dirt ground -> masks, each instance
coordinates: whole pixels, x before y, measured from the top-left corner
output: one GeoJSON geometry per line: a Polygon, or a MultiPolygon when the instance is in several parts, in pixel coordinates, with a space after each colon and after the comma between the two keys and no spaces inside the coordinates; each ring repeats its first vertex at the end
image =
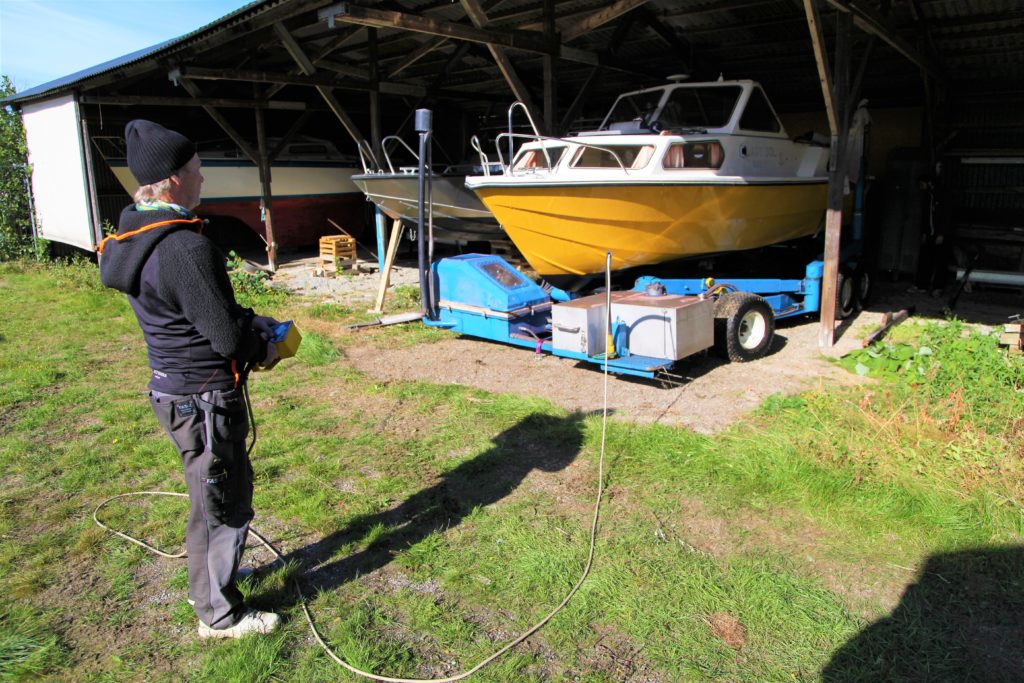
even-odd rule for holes
{"type": "MultiPolygon", "coordinates": [[[[917,317],[942,318],[952,291],[928,293],[917,290],[906,282],[877,282],[876,294],[868,308],[847,321],[837,331],[835,347],[824,353],[818,346],[820,324],[814,315],[779,321],[771,351],[765,358],[749,363],[727,363],[713,355],[703,353],[677,363],[673,373],[680,377],[676,386],[638,378],[611,376],[608,386],[608,409],[620,418],[642,422],[681,425],[705,434],[725,429],[774,393],[793,394],[807,390],[861,381],[830,361],[861,346],[862,339],[878,326],[884,313],[914,306],[917,317]]],[[[382,350],[368,341],[348,349],[348,360],[357,369],[381,380],[415,380],[471,386],[493,392],[541,396],[569,410],[598,411],[603,407],[604,379],[600,367],[473,338],[453,336],[451,340],[404,349],[382,350]]],[[[312,277],[313,261],[308,256],[291,260],[275,278],[276,284],[298,293],[326,296],[348,303],[358,299],[371,303],[379,282],[374,259],[362,262],[361,273],[333,279],[312,277]]],[[[955,313],[960,319],[994,326],[1024,308],[1024,297],[1018,292],[966,289],[957,299],[955,313]]],[[[393,284],[417,284],[415,263],[403,261],[392,277],[393,284]]]]}

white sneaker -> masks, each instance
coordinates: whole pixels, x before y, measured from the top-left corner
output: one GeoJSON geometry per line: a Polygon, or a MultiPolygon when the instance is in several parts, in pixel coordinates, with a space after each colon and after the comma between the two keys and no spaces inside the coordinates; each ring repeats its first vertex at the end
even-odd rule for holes
{"type": "Polygon", "coordinates": [[[213,629],[201,621],[199,622],[198,635],[200,639],[215,638],[240,638],[246,635],[253,634],[265,635],[275,630],[280,625],[280,616],[275,613],[260,611],[250,608],[236,624],[226,629],[213,629]]]}

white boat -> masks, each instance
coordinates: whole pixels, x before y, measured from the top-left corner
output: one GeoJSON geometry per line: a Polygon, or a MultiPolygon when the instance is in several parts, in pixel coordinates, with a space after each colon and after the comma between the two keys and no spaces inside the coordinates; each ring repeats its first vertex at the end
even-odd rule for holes
{"type": "Polygon", "coordinates": [[[467,177],[466,184],[493,213],[521,253],[541,277],[561,286],[572,286],[603,272],[606,252],[611,252],[614,270],[646,266],[694,256],[751,249],[811,235],[823,225],[826,201],[828,148],[790,139],[758,83],[749,80],[673,84],[621,94],[598,130],[559,139],[504,133],[496,140],[500,156],[513,138],[527,138],[500,176],[486,174],[467,177]]]}
{"type": "MultiPolygon", "coordinates": [[[[431,173],[431,204],[435,240],[440,242],[466,244],[472,242],[507,242],[508,238],[495,217],[472,191],[466,188],[465,176],[483,173],[485,169],[479,164],[447,165],[431,173]]],[[[404,148],[414,161],[418,161],[416,153],[397,136],[388,136],[381,141],[382,161],[378,161],[370,150],[362,150],[363,173],[353,176],[352,181],[369,199],[386,213],[412,224],[418,223],[419,174],[417,165],[404,166],[394,164],[388,151],[389,143],[395,143],[404,148]]],[[[492,164],[488,171],[497,174],[501,173],[500,165],[492,164]]]]}
{"type": "MultiPolygon", "coordinates": [[[[320,236],[339,233],[328,221],[328,218],[356,237],[363,232],[366,221],[364,196],[351,179],[359,171],[356,157],[341,155],[330,141],[300,137],[286,146],[271,164],[271,184],[274,238],[280,248],[305,246],[316,243],[320,236]]],[[[243,222],[259,236],[265,235],[260,213],[261,193],[258,168],[235,148],[205,149],[200,145],[199,151],[204,179],[200,204],[195,213],[212,221],[231,219],[243,222]]],[[[138,187],[123,155],[123,145],[111,147],[112,139],[94,140],[120,183],[130,195],[138,187]]],[[[268,140],[272,148],[277,141],[268,140]]]]}

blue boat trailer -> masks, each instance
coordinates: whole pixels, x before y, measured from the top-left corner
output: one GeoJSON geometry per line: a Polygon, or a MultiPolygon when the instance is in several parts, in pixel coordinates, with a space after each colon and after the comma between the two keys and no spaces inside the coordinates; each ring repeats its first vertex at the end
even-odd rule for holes
{"type": "Polygon", "coordinates": [[[467,254],[438,260],[431,265],[427,312],[423,322],[429,326],[469,336],[531,349],[538,353],[607,366],[612,373],[649,378],[668,375],[673,365],[682,358],[715,346],[733,361],[752,360],[768,352],[776,320],[820,311],[823,262],[819,258],[806,264],[802,279],[738,278],[719,281],[709,278],[670,279],[640,276],[631,290],[580,296],[538,285],[497,255],[467,254]],[[606,347],[614,351],[605,359],[606,347]]]}

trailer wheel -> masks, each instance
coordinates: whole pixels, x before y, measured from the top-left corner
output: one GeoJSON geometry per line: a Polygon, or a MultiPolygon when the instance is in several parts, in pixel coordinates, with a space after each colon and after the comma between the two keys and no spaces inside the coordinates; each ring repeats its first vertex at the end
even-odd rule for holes
{"type": "Polygon", "coordinates": [[[870,300],[872,294],[873,282],[870,272],[865,268],[862,267],[855,270],[853,277],[855,286],[856,304],[858,310],[862,310],[870,300]]]}
{"type": "Polygon", "coordinates": [[[774,313],[766,301],[760,296],[747,292],[728,292],[720,296],[715,303],[715,347],[719,354],[733,362],[747,362],[764,356],[770,347],[774,331],[774,313]]]}
{"type": "Polygon", "coordinates": [[[836,286],[836,295],[835,314],[836,320],[843,320],[851,316],[855,312],[856,302],[856,290],[855,281],[849,270],[842,267],[839,271],[836,286]]]}

